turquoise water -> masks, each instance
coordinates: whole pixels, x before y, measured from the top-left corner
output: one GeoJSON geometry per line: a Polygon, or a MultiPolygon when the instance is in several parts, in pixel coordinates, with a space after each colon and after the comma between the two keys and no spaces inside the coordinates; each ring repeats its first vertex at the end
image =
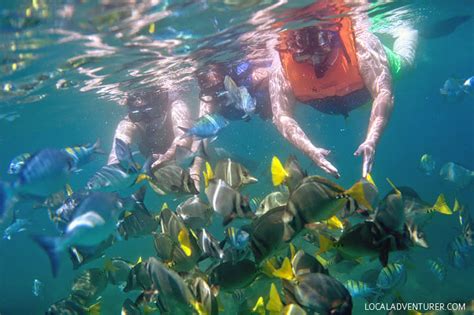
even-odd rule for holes
{"type": "MultiPolygon", "coordinates": [[[[181,1],[155,4],[138,13],[134,11],[145,4],[106,6],[97,1],[2,1],[0,8],[2,23],[0,27],[1,47],[0,83],[4,90],[0,92],[0,179],[11,180],[6,171],[10,160],[22,152],[33,152],[46,147],[61,147],[92,142],[99,138],[105,151],[110,150],[116,125],[126,113],[126,109],[116,104],[122,95],[116,91],[126,92],[147,84],[180,87],[179,92],[189,104],[194,115],[198,112],[198,89],[188,72],[192,63],[188,57],[205,44],[218,43],[229,37],[231,43],[214,56],[206,57],[229,61],[240,56],[233,42],[240,34],[254,30],[254,26],[245,23],[252,15],[270,6],[276,1],[248,1],[249,5],[232,5],[217,1],[181,1]],[[140,17],[117,21],[98,18],[119,10],[123,12],[133,11],[140,17]],[[30,7],[37,19],[34,25],[12,26],[12,20],[18,20],[30,7]],[[95,56],[79,67],[64,67],[71,59],[80,56],[95,56]],[[58,17],[58,10],[74,10],[72,17],[58,17]],[[71,87],[58,89],[56,85],[61,79],[71,83],[71,87]],[[33,89],[26,91],[25,83],[32,83],[33,89]],[[48,77],[41,82],[37,79],[42,73],[48,77]],[[155,19],[155,32],[149,27],[155,19]],[[163,19],[156,18],[167,11],[163,19]]],[[[471,19],[449,35],[434,39],[420,39],[415,67],[394,85],[395,107],[389,124],[378,147],[372,175],[383,196],[390,189],[384,178],[389,177],[395,184],[413,187],[424,200],[432,204],[440,193],[444,193],[450,207],[456,198],[466,206],[473,204],[472,186],[460,190],[438,177],[439,166],[451,161],[473,170],[474,147],[472,137],[474,133],[472,95],[457,103],[446,102],[438,92],[447,78],[453,77],[464,79],[474,74],[472,59],[474,50],[473,23],[471,19]],[[425,153],[431,154],[437,162],[437,171],[430,177],[419,170],[419,159],[425,153]]],[[[0,314],[42,314],[53,303],[69,294],[73,278],[87,268],[104,266],[104,259],[98,259],[74,272],[66,255],[62,255],[62,266],[58,278],[52,277],[47,256],[30,238],[30,234],[55,234],[55,228],[49,219],[46,209],[33,209],[33,202],[23,200],[14,205],[19,217],[31,219],[32,224],[26,232],[15,234],[11,240],[0,240],[0,314]],[[44,285],[39,297],[32,294],[33,280],[38,278],[44,285]]],[[[429,249],[414,248],[409,251],[414,267],[408,270],[408,281],[400,290],[401,296],[407,301],[426,302],[471,301],[474,297],[474,289],[470,280],[474,277],[473,267],[457,269],[449,265],[445,283],[437,282],[426,266],[426,259],[439,257],[447,262],[447,245],[458,233],[457,215],[446,217],[438,214],[425,230],[430,245],[429,249]]],[[[269,171],[272,156],[286,157],[295,153],[308,173],[325,175],[281,137],[271,122],[253,118],[250,122],[234,121],[222,131],[215,143],[236,156],[252,161],[248,167],[259,180],[258,184],[244,188],[244,192],[252,197],[273,191],[269,171]]],[[[361,160],[352,155],[364,138],[371,109],[364,107],[352,112],[348,117],[325,115],[307,106],[298,106],[295,112],[296,119],[311,138],[321,146],[332,151],[330,159],[343,176],[336,182],[347,188],[361,177],[361,160]]],[[[427,2],[409,1],[385,7],[384,20],[410,20],[420,28],[438,20],[474,11],[474,4],[468,0],[453,2],[431,1],[427,2]]],[[[117,243],[106,251],[106,257],[120,256],[133,261],[155,255],[151,236],[117,243]]],[[[123,300],[128,296],[134,298],[136,293],[128,295],[110,284],[102,296],[102,314],[118,314],[123,300]]],[[[106,161],[106,156],[100,156],[71,177],[70,185],[78,191],[106,161]]],[[[165,200],[173,208],[184,199],[173,196],[160,197],[150,193],[145,200],[149,209],[157,213],[165,200]]],[[[279,7],[276,11],[281,12],[287,8],[307,5],[310,1],[291,1],[291,5],[279,7]]],[[[354,299],[354,314],[363,313],[364,299],[354,299]]],[[[0,230],[7,227],[11,219],[10,213],[1,225],[0,230]]],[[[349,275],[341,275],[342,280],[349,279],[349,275]]]]}

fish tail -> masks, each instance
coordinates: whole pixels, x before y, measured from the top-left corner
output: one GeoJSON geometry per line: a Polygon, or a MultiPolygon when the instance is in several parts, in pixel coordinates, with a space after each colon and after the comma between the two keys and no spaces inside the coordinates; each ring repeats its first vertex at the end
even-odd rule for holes
{"type": "Polygon", "coordinates": [[[328,251],[332,248],[334,247],[334,243],[332,240],[325,236],[321,234],[319,234],[319,250],[317,254],[322,254],[328,251]]]}
{"type": "Polygon", "coordinates": [[[101,313],[101,303],[100,301],[96,303],[87,308],[87,314],[90,315],[100,315],[101,313]]]}
{"type": "Polygon", "coordinates": [[[278,186],[282,184],[286,179],[289,175],[278,158],[279,157],[273,156],[271,166],[272,182],[274,186],[278,186]]]}
{"type": "Polygon", "coordinates": [[[151,166],[152,159],[150,156],[145,162],[143,166],[141,167],[140,172],[131,186],[133,186],[142,182],[143,181],[147,180],[148,181],[152,181],[153,179],[152,175],[151,166]]]}
{"type": "Polygon", "coordinates": [[[180,245],[181,250],[182,249],[186,256],[188,256],[188,257],[192,255],[192,249],[190,241],[189,233],[187,229],[186,228],[182,228],[179,233],[178,236],[178,241],[180,245]]]}
{"type": "Polygon", "coordinates": [[[375,186],[368,180],[361,180],[356,183],[348,190],[344,193],[354,199],[360,205],[373,212],[373,208],[372,204],[376,202],[375,201],[378,195],[378,192],[375,186]]]}
{"type": "Polygon", "coordinates": [[[14,186],[13,186],[9,183],[0,181],[0,223],[8,211],[12,206],[14,202],[14,186]]]}
{"type": "Polygon", "coordinates": [[[344,229],[344,225],[342,221],[336,216],[334,216],[325,221],[326,224],[329,228],[337,230],[342,230],[344,229]]]}
{"type": "Polygon", "coordinates": [[[448,215],[452,215],[453,213],[452,211],[447,204],[445,198],[444,194],[440,194],[437,199],[434,205],[433,206],[433,210],[438,212],[442,214],[448,215]]]}
{"type": "Polygon", "coordinates": [[[60,245],[60,238],[56,237],[52,237],[36,235],[33,235],[32,238],[46,253],[49,257],[52,269],[53,276],[56,277],[59,269],[60,259],[59,254],[61,250],[60,245]]]}
{"type": "Polygon", "coordinates": [[[285,258],[280,268],[275,270],[272,275],[278,278],[289,280],[293,280],[295,278],[290,261],[288,257],[285,257],[285,258]]]}
{"type": "Polygon", "coordinates": [[[203,173],[205,183],[205,187],[208,187],[209,183],[209,181],[213,179],[214,178],[214,174],[211,165],[206,160],[205,167],[206,165],[206,169],[203,173]]]}
{"type": "Polygon", "coordinates": [[[280,297],[278,293],[278,291],[274,283],[272,283],[270,289],[269,295],[269,299],[266,305],[266,309],[270,312],[274,312],[278,314],[280,314],[283,308],[283,304],[280,297]]]}

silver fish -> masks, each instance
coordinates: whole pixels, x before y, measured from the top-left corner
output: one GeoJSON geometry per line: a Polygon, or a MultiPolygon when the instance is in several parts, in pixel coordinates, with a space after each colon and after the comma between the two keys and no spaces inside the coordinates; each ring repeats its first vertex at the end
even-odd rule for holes
{"type": "Polygon", "coordinates": [[[255,216],[250,207],[248,199],[244,197],[237,191],[230,186],[225,181],[218,179],[212,179],[205,191],[208,198],[214,211],[220,214],[224,217],[223,226],[228,225],[235,217],[244,218],[254,218],[255,216]]]}
{"type": "Polygon", "coordinates": [[[452,183],[458,187],[458,188],[462,188],[466,187],[471,184],[474,177],[474,172],[461,166],[457,164],[452,162],[448,162],[441,168],[440,173],[441,178],[452,183]]]}

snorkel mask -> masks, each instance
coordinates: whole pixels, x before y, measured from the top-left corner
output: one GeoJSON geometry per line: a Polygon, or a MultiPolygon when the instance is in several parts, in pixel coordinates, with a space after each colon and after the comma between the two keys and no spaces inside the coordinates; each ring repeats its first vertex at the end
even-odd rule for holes
{"type": "Polygon", "coordinates": [[[143,122],[149,122],[161,116],[166,116],[166,111],[163,110],[163,106],[159,104],[160,101],[156,99],[153,99],[154,93],[148,92],[149,93],[140,92],[132,95],[127,98],[128,114],[129,119],[134,123],[143,122]]]}
{"type": "Polygon", "coordinates": [[[334,64],[339,55],[342,50],[346,59],[350,62],[348,55],[339,35],[339,26],[337,25],[322,25],[307,27],[291,32],[286,44],[293,57],[294,61],[298,63],[310,63],[313,65],[315,74],[317,78],[322,78],[330,67],[334,64]]]}

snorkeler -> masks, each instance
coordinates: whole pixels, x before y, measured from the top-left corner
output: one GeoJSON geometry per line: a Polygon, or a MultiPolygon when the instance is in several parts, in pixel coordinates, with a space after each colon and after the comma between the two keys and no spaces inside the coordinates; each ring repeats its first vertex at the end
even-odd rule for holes
{"type": "MultiPolygon", "coordinates": [[[[114,139],[119,139],[129,145],[137,144],[141,153],[146,157],[152,157],[153,162],[152,168],[156,167],[165,162],[173,159],[176,150],[176,146],[191,147],[191,139],[183,137],[184,132],[177,127],[190,127],[191,120],[189,110],[187,104],[175,96],[173,92],[162,92],[149,90],[135,91],[127,96],[125,103],[128,109],[128,113],[119,123],[115,132],[114,139]]],[[[118,163],[116,151],[116,142],[115,140],[108,160],[109,165],[118,163]]]]}
{"type": "MultiPolygon", "coordinates": [[[[369,22],[364,3],[357,7],[357,12],[350,12],[343,0],[325,0],[292,12],[285,17],[292,21],[302,18],[317,20],[318,24],[295,30],[289,30],[281,32],[267,42],[268,49],[274,54],[270,56],[270,62],[253,62],[252,58],[231,67],[227,67],[217,64],[209,66],[205,72],[197,74],[201,93],[201,115],[217,111],[225,116],[238,118],[243,116],[231,106],[226,106],[226,94],[222,94],[225,76],[229,76],[239,85],[246,87],[251,95],[256,98],[256,113],[263,118],[272,116],[274,124],[283,136],[324,171],[336,177],[340,176],[338,171],[327,159],[330,151],[314,145],[293,117],[293,109],[297,101],[307,104],[324,113],[331,114],[340,114],[346,117],[350,111],[372,101],[372,110],[366,138],[353,155],[363,155],[363,167],[362,174],[364,178],[372,169],[376,147],[387,124],[393,107],[392,78],[413,65],[418,39],[418,32],[407,26],[399,26],[391,30],[394,39],[393,50],[385,47],[375,35],[369,31],[369,22]]],[[[199,159],[194,167],[199,168],[199,159]]]]}
{"type": "Polygon", "coordinates": [[[309,15],[319,21],[318,24],[299,29],[280,32],[269,87],[274,123],[281,134],[296,147],[308,156],[324,171],[336,177],[340,176],[338,171],[327,159],[330,151],[314,145],[293,117],[292,111],[297,101],[307,104],[324,113],[347,115],[352,110],[372,100],[372,109],[366,138],[353,155],[363,156],[363,165],[362,176],[366,176],[372,169],[376,148],[383,132],[388,123],[393,107],[392,79],[413,65],[418,39],[418,32],[408,27],[399,27],[393,30],[394,42],[392,50],[384,46],[376,36],[370,32],[368,16],[361,11],[348,15],[349,7],[341,0],[333,1],[325,0],[307,7],[298,14],[309,15]]]}

